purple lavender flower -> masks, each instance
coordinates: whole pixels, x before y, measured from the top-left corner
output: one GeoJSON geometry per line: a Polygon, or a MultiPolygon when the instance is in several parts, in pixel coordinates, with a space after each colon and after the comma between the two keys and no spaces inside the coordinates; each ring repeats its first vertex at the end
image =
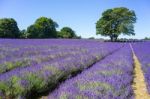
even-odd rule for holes
{"type": "Polygon", "coordinates": [[[132,54],[129,45],[126,45],[125,47],[104,59],[98,62],[90,68],[84,71],[79,75],[78,76],[68,80],[61,84],[58,89],[57,89],[52,93],[49,94],[48,98],[51,99],[63,99],[61,98],[68,99],[92,99],[133,99],[133,93],[132,86],[131,86],[133,78],[132,74],[133,70],[133,65],[132,54]]]}
{"type": "MultiPolygon", "coordinates": [[[[5,40],[0,40],[0,60],[1,58],[0,64],[2,64],[0,68],[4,68],[6,69],[2,69],[0,77],[0,84],[4,86],[2,87],[4,88],[0,87],[0,95],[4,96],[19,97],[23,97],[29,94],[33,91],[38,92],[42,91],[50,85],[53,86],[53,84],[58,84],[60,79],[69,76],[74,73],[80,71],[81,71],[91,66],[98,61],[102,59],[111,53],[115,52],[117,50],[123,46],[123,44],[115,43],[106,43],[97,41],[85,40],[57,40],[53,39],[49,40],[48,39],[40,40],[32,40],[34,39],[26,40],[19,40],[3,39],[5,40]],[[7,63],[11,62],[15,62],[12,64],[17,64],[15,63],[19,61],[19,62],[23,60],[24,59],[28,59],[27,63],[29,62],[29,64],[26,64],[26,62],[22,64],[16,65],[8,64],[10,65],[3,66],[4,61],[7,63]],[[10,68],[5,68],[8,66],[10,68]]],[[[102,72],[99,74],[103,74],[104,77],[110,75],[117,72],[118,75],[121,74],[120,71],[113,71],[112,70],[112,74],[102,72]]],[[[92,93],[88,93],[88,91],[83,94],[92,94],[94,98],[97,94],[97,91],[92,93]]],[[[83,97],[84,95],[78,95],[75,97],[83,97]]],[[[101,88],[98,90],[103,90],[107,88],[101,89],[101,88]]],[[[92,78],[97,78],[96,76],[92,78]]],[[[98,83],[98,85],[100,84],[102,83],[98,83]]],[[[75,84],[78,85],[80,84],[75,84]]]]}

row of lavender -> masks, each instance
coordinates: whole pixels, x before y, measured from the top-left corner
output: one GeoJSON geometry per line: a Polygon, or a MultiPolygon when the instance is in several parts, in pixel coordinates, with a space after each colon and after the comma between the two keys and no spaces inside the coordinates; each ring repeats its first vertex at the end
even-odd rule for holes
{"type": "Polygon", "coordinates": [[[133,70],[133,64],[132,53],[130,49],[129,45],[127,45],[120,50],[109,56],[103,60],[99,62],[98,62],[90,68],[86,70],[79,75],[73,78],[66,81],[61,85],[54,92],[49,94],[48,99],[132,99],[134,98],[133,91],[131,86],[133,79],[133,74],[132,76],[133,70]]]}
{"type": "Polygon", "coordinates": [[[149,94],[150,92],[150,49],[149,51],[150,47],[150,42],[145,42],[141,43],[133,43],[132,45],[136,55],[137,55],[138,58],[141,64],[142,68],[142,69],[144,73],[145,78],[148,90],[149,94]]]}
{"type": "Polygon", "coordinates": [[[99,60],[108,55],[114,51],[122,47],[122,44],[118,44],[106,43],[96,41],[80,40],[0,40],[0,52],[1,60],[0,71],[1,69],[0,80],[0,97],[3,98],[18,98],[26,96],[34,92],[40,93],[46,90],[54,85],[59,83],[60,79],[65,78],[74,73],[89,67],[90,66],[99,60]],[[21,61],[24,60],[26,61],[21,61]]]}
{"type": "Polygon", "coordinates": [[[49,42],[51,41],[46,42],[45,40],[36,40],[30,41],[32,40],[27,40],[26,42],[21,40],[22,41],[14,40],[4,40],[0,42],[0,73],[3,73],[17,67],[24,67],[29,65],[36,64],[42,62],[46,62],[58,57],[65,57],[66,55],[73,54],[77,54],[83,52],[83,53],[87,51],[87,49],[85,48],[81,48],[81,46],[77,47],[67,46],[66,48],[66,44],[63,43],[61,44],[55,41],[55,42],[53,41],[49,42]],[[43,42],[45,43],[40,43],[39,41],[43,42]]]}
{"type": "Polygon", "coordinates": [[[37,64],[45,62],[49,62],[51,60],[62,57],[66,57],[70,55],[73,55],[82,53],[86,53],[91,50],[95,50],[95,49],[103,51],[103,48],[105,48],[106,44],[103,44],[100,42],[95,43],[98,44],[102,47],[100,47],[96,48],[94,42],[86,41],[81,41],[81,42],[76,40],[72,41],[68,40],[0,40],[0,74],[13,69],[17,67],[25,67],[30,65],[37,64]],[[92,47],[89,47],[90,46],[92,47]]]}

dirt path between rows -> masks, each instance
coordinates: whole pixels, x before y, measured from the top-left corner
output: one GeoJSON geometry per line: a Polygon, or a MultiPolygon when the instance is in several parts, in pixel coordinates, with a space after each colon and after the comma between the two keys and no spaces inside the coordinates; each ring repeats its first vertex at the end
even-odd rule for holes
{"type": "Polygon", "coordinates": [[[146,85],[144,76],[143,72],[141,68],[141,65],[137,57],[134,52],[132,45],[130,44],[131,49],[133,54],[134,66],[134,76],[133,83],[132,87],[135,95],[135,99],[150,99],[150,95],[148,93],[146,85]]]}
{"type": "MultiPolygon", "coordinates": [[[[131,49],[133,54],[134,66],[134,77],[132,87],[135,95],[135,99],[150,99],[150,93],[149,95],[147,89],[144,76],[143,72],[141,68],[141,65],[137,57],[134,52],[132,45],[130,43],[130,47],[131,49]]],[[[46,96],[44,96],[39,99],[48,99],[48,97],[46,96]]]]}

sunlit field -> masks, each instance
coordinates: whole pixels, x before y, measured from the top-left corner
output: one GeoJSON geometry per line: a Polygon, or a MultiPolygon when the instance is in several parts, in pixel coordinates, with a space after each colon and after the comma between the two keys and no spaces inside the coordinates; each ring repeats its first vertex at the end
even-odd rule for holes
{"type": "Polygon", "coordinates": [[[150,99],[150,12],[150,0],[71,0],[0,0],[0,99],[150,99]]]}
{"type": "Polygon", "coordinates": [[[2,99],[9,98],[9,99],[16,98],[36,98],[61,99],[117,99],[132,99],[135,97],[133,85],[134,77],[135,73],[134,72],[135,65],[133,57],[133,50],[139,61],[141,64],[144,76],[146,88],[150,93],[150,57],[149,58],[150,51],[144,49],[149,49],[150,42],[119,43],[111,42],[106,42],[98,40],[87,40],[51,39],[52,40],[44,39],[28,39],[24,40],[18,39],[1,39],[0,42],[0,96],[2,99]]]}

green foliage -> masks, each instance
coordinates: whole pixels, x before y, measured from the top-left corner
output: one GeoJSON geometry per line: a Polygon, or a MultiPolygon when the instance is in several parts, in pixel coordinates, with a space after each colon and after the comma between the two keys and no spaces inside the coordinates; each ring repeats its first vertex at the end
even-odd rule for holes
{"type": "Polygon", "coordinates": [[[25,29],[24,29],[20,31],[20,38],[27,38],[28,36],[28,34],[27,34],[25,29]]]}
{"type": "Polygon", "coordinates": [[[9,90],[10,90],[11,94],[11,96],[18,96],[22,94],[23,94],[23,93],[25,89],[21,86],[20,81],[22,79],[18,78],[20,77],[14,76],[10,79],[11,83],[11,86],[9,90]]]}
{"type": "Polygon", "coordinates": [[[68,99],[68,97],[67,93],[63,93],[59,96],[60,98],[61,99],[68,99]]]}
{"type": "Polygon", "coordinates": [[[43,87],[44,89],[45,82],[43,82],[43,78],[41,78],[35,74],[31,73],[29,73],[25,79],[28,81],[29,81],[29,82],[31,86],[29,86],[29,89],[32,90],[37,91],[42,89],[43,87]]]}
{"type": "Polygon", "coordinates": [[[128,9],[123,7],[121,7],[117,8],[109,9],[105,11],[102,13],[102,17],[97,21],[96,26],[96,31],[97,33],[95,34],[100,34],[104,36],[109,36],[113,42],[114,41],[118,39],[117,38],[120,34],[129,35],[135,35],[134,30],[134,25],[132,25],[136,22],[136,18],[137,19],[134,11],[128,9]]]}
{"type": "Polygon", "coordinates": [[[28,33],[27,38],[40,38],[39,35],[40,33],[35,25],[32,25],[27,28],[27,33],[26,31],[27,35],[28,33]]]}
{"type": "Polygon", "coordinates": [[[22,80],[20,78],[16,76],[12,76],[9,81],[9,83],[0,82],[0,89],[5,96],[9,98],[7,99],[11,99],[15,97],[17,98],[18,97],[22,94],[25,94],[23,93],[25,89],[21,86],[20,80],[22,80]]]}
{"type": "Polygon", "coordinates": [[[26,34],[27,38],[56,38],[57,36],[56,28],[58,27],[58,24],[51,19],[49,19],[51,18],[41,17],[37,19],[34,24],[28,27],[27,30],[26,34]]]}
{"type": "Polygon", "coordinates": [[[17,25],[17,23],[14,19],[10,18],[2,18],[4,19],[0,19],[0,38],[18,38],[20,35],[19,29],[17,25]]]}
{"type": "Polygon", "coordinates": [[[81,91],[88,90],[93,90],[99,87],[99,88],[103,88],[105,92],[108,91],[113,91],[114,89],[114,87],[109,84],[101,82],[94,81],[92,82],[88,82],[80,84],[82,83],[78,83],[78,86],[81,91]]]}
{"type": "Polygon", "coordinates": [[[14,68],[16,68],[16,67],[24,67],[30,65],[30,60],[27,59],[21,60],[21,61],[16,61],[16,62],[5,62],[4,64],[0,65],[0,73],[4,73],[5,72],[8,71],[14,68]],[[4,70],[3,68],[5,68],[4,70]],[[4,67],[5,66],[5,67],[4,67]]]}
{"type": "Polygon", "coordinates": [[[76,38],[77,37],[74,31],[75,30],[73,30],[69,27],[64,27],[64,29],[63,27],[59,33],[58,32],[58,37],[63,38],[76,38]]]}
{"type": "Polygon", "coordinates": [[[51,72],[53,73],[51,74],[55,74],[60,72],[60,71],[57,67],[53,66],[46,66],[42,69],[45,70],[47,70],[51,72]]]}
{"type": "Polygon", "coordinates": [[[9,89],[8,85],[6,83],[0,82],[0,90],[4,93],[8,91],[9,89]]]}
{"type": "Polygon", "coordinates": [[[0,19],[0,38],[72,38],[81,39],[81,36],[77,36],[73,30],[71,28],[67,27],[62,28],[60,32],[56,31],[56,29],[58,26],[58,24],[50,18],[45,17],[41,17],[37,19],[34,24],[30,25],[27,29],[28,30],[23,29],[25,30],[19,30],[18,25],[17,27],[17,22],[12,18],[6,18],[0,19]]]}

